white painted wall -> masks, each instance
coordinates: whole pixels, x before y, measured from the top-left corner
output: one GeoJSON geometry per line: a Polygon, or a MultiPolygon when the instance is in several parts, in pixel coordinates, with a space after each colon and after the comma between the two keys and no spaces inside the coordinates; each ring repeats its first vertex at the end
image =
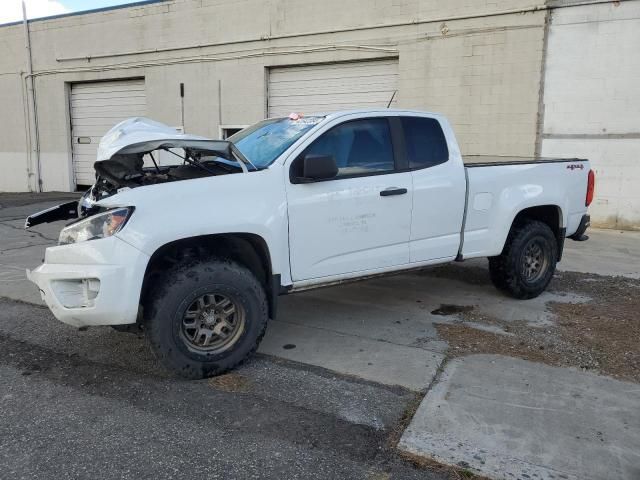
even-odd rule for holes
{"type": "Polygon", "coordinates": [[[550,156],[576,156],[590,158],[596,172],[596,198],[591,208],[593,224],[606,227],[640,229],[640,122],[640,1],[624,1],[623,2],[559,9],[553,11],[549,34],[544,89],[544,133],[541,153],[550,156]]]}

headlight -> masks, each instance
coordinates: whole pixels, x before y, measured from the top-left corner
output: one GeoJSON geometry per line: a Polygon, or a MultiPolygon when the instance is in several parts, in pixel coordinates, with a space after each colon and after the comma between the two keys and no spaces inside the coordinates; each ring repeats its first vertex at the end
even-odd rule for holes
{"type": "Polygon", "coordinates": [[[64,228],[61,232],[59,238],[59,245],[64,245],[108,237],[113,235],[122,229],[130,217],[134,209],[133,207],[123,207],[109,210],[92,216],[72,224],[64,228]]]}

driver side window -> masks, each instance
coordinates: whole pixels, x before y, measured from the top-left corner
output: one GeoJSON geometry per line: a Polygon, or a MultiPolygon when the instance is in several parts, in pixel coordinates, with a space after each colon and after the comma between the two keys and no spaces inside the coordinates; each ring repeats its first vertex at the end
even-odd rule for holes
{"type": "Polygon", "coordinates": [[[359,120],[349,121],[339,125],[324,133],[305,150],[302,155],[334,156],[338,169],[338,173],[335,178],[381,173],[394,171],[394,156],[389,123],[386,118],[369,118],[359,120]]]}

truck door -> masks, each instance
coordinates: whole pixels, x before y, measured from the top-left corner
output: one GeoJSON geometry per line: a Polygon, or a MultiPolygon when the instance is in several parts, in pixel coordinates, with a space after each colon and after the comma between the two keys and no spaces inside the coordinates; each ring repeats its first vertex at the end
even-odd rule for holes
{"type": "Polygon", "coordinates": [[[449,152],[447,141],[439,121],[435,117],[401,117],[406,155],[413,178],[413,190],[412,219],[410,239],[410,263],[418,263],[438,259],[452,258],[456,257],[460,242],[460,234],[464,212],[466,185],[462,161],[454,162],[456,156],[459,160],[459,152],[449,152]]]}
{"type": "Polygon", "coordinates": [[[306,280],[350,273],[367,271],[408,264],[412,193],[411,172],[398,172],[391,125],[387,117],[370,117],[343,122],[323,133],[308,146],[291,164],[292,172],[305,156],[333,156],[339,171],[334,178],[307,183],[294,183],[291,174],[287,182],[291,274],[294,281],[306,280]]]}

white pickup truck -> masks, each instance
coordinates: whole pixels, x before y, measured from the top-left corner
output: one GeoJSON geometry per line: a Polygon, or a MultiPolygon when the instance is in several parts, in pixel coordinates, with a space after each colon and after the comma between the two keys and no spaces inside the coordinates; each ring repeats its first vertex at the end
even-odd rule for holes
{"type": "Polygon", "coordinates": [[[142,325],[159,360],[188,379],[214,375],[234,367],[257,348],[270,318],[276,317],[277,295],[474,257],[488,257],[491,280],[500,289],[519,299],[537,297],[547,286],[561,257],[565,237],[583,241],[589,221],[587,210],[593,196],[594,176],[586,160],[489,157],[462,157],[449,122],[439,114],[385,109],[266,119],[222,142],[176,132],[173,128],[140,117],[117,124],[99,143],[95,185],[80,199],[27,217],[26,227],[62,219],[75,219],[60,232],[59,245],[47,249],[44,264],[27,273],[58,320],[76,326],[113,325],[120,329],[126,324],[142,325]]]}

